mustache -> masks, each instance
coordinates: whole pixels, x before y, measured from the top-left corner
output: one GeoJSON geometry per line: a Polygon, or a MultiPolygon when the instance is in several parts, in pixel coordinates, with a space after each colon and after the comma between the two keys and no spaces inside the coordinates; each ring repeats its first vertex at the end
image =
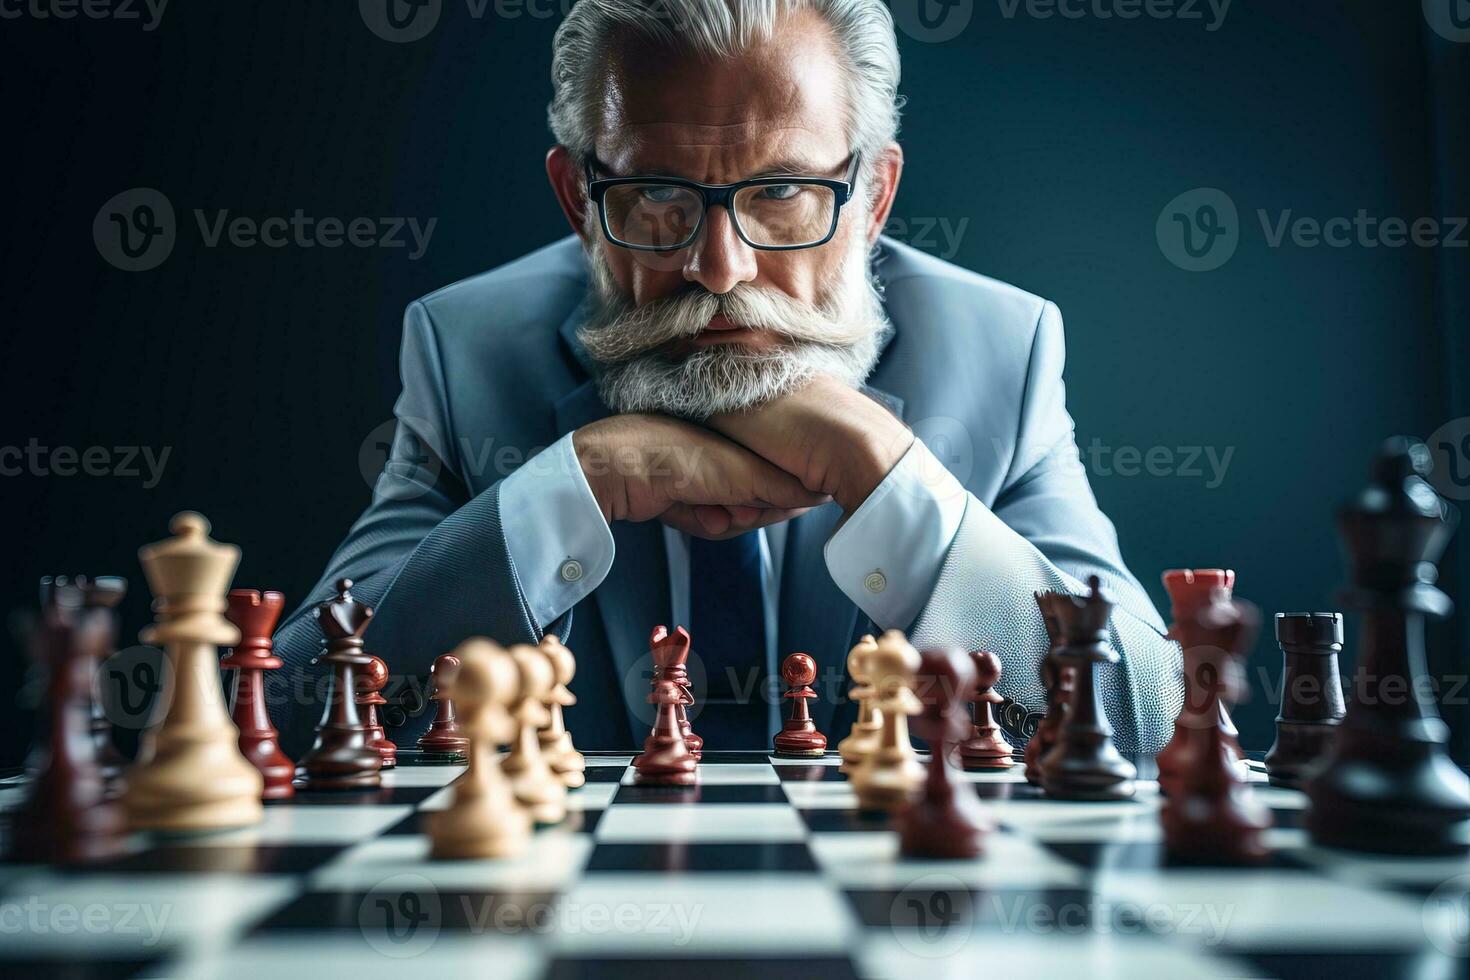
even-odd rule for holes
{"type": "Polygon", "coordinates": [[[850,316],[840,303],[805,304],[777,290],[742,283],[719,295],[698,286],[636,307],[622,299],[592,318],[579,330],[578,337],[590,355],[604,364],[624,363],[671,343],[692,338],[702,332],[713,317],[720,314],[736,325],[769,331],[792,344],[810,344],[844,348],[864,340],[871,332],[872,324],[850,316]]]}

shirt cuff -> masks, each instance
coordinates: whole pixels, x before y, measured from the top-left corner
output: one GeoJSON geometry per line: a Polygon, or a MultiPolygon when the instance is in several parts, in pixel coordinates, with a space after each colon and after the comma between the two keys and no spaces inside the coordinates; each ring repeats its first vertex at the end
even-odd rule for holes
{"type": "Polygon", "coordinates": [[[882,629],[909,627],[927,602],[966,509],[967,491],[922,442],[916,438],[909,450],[853,514],[831,535],[824,548],[824,560],[836,585],[882,629]]]}
{"type": "Polygon", "coordinates": [[[524,463],[502,481],[499,492],[501,523],[508,551],[521,591],[539,630],[558,618],[598,586],[610,571],[615,553],[614,539],[581,469],[570,433],[524,463]]]}

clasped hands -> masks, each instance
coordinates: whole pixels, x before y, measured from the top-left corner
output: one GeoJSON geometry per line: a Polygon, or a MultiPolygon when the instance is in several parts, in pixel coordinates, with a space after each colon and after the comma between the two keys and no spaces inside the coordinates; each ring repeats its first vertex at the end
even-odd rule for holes
{"type": "Polygon", "coordinates": [[[828,375],[819,374],[805,386],[757,408],[714,416],[702,425],[656,414],[619,414],[582,427],[573,433],[573,447],[594,496],[607,522],[657,520],[701,538],[725,538],[790,519],[833,499],[849,516],[883,480],[912,444],[914,434],[882,405],[828,375]]]}

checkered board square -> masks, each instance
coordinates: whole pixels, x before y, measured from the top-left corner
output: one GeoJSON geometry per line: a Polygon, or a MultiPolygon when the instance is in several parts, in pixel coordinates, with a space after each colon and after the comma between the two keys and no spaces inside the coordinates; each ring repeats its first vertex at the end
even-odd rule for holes
{"type": "MultiPolygon", "coordinates": [[[[1304,797],[1250,776],[1275,817],[1272,861],[1254,869],[1171,866],[1161,851],[1157,786],[1145,781],[1133,802],[1087,804],[1047,800],[1018,771],[963,775],[998,823],[984,857],[970,861],[917,861],[900,857],[892,820],[860,814],[836,758],[783,760],[757,753],[706,753],[697,788],[636,786],[627,755],[589,755],[588,784],[572,793],[569,820],[538,831],[525,854],[506,861],[430,861],[421,816],[447,804],[457,765],[402,767],[385,775],[385,788],[371,794],[309,794],[269,807],[260,826],[224,834],[169,840],[138,839],[125,857],[78,869],[0,864],[0,976],[363,978],[407,969],[420,976],[546,977],[629,976],[879,977],[1009,975],[1029,977],[1368,977],[1465,975],[1470,862],[1356,856],[1313,848],[1300,827],[1304,797]]],[[[0,787],[7,808],[20,797],[14,783],[0,787]]]]}

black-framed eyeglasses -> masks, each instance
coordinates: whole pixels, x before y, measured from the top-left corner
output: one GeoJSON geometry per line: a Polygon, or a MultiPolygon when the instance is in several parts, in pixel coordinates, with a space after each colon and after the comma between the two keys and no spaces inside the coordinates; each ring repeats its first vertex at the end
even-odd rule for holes
{"type": "Polygon", "coordinates": [[[627,248],[648,251],[671,251],[686,247],[699,235],[709,206],[725,206],[740,238],[750,247],[765,250],[795,250],[823,245],[834,235],[842,206],[850,200],[860,160],[859,154],[853,153],[844,179],[781,175],[757,177],[729,184],[712,185],[679,178],[653,176],[595,177],[594,165],[607,171],[595,158],[585,163],[589,199],[597,205],[604,234],[611,243],[627,248]]]}

